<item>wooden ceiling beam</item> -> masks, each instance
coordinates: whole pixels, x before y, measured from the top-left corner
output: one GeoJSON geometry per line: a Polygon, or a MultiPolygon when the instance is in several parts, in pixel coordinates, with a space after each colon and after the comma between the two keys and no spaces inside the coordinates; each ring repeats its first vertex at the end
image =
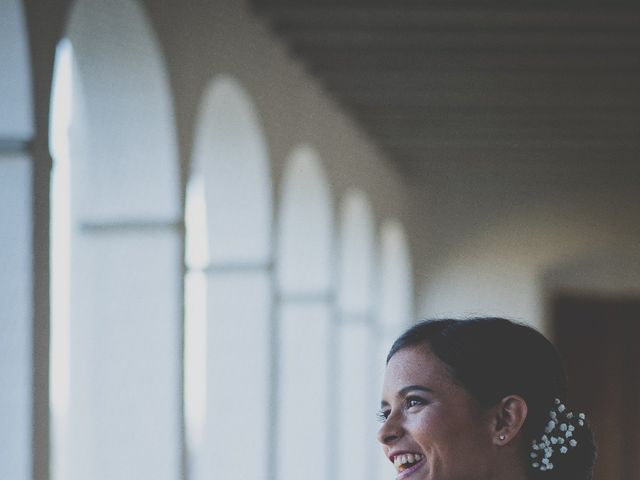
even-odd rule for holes
{"type": "Polygon", "coordinates": [[[542,135],[559,136],[622,138],[640,138],[640,117],[630,122],[625,122],[618,119],[608,123],[603,121],[587,123],[573,123],[564,121],[534,122],[529,119],[523,118],[517,121],[507,119],[503,120],[487,121],[480,119],[474,119],[463,121],[445,121],[439,120],[408,123],[404,122],[381,122],[359,117],[364,129],[376,138],[400,137],[409,136],[435,137],[451,131],[454,135],[469,136],[500,136],[504,135],[513,136],[538,136],[542,135]]]}
{"type": "Polygon", "coordinates": [[[421,142],[415,141],[411,143],[401,142],[378,142],[382,149],[395,155],[415,157],[429,152],[467,150],[474,150],[478,156],[482,152],[533,151],[541,152],[580,151],[589,154],[596,150],[609,153],[609,160],[614,161],[616,152],[625,152],[636,155],[640,154],[640,145],[626,142],[613,142],[594,139],[582,142],[557,140],[547,141],[516,139],[505,141],[494,141],[486,139],[453,139],[449,140],[439,140],[421,142]]]}
{"type": "Polygon", "coordinates": [[[564,90],[575,91],[575,90],[599,92],[604,89],[612,89],[622,95],[628,91],[632,92],[638,90],[640,85],[640,72],[621,75],[616,72],[601,72],[586,76],[581,73],[532,73],[526,76],[519,73],[489,72],[449,73],[433,72],[408,75],[387,71],[374,74],[353,72],[340,74],[328,72],[321,76],[324,83],[334,90],[393,90],[412,91],[439,90],[446,89],[452,91],[477,89],[482,90],[500,89],[502,91],[543,91],[556,92],[564,90]]]}
{"type": "Polygon", "coordinates": [[[474,88],[459,90],[433,88],[431,89],[404,91],[400,90],[362,89],[343,89],[333,92],[350,108],[366,106],[385,108],[403,108],[407,107],[438,108],[452,107],[463,108],[486,108],[505,107],[530,108],[534,107],[555,108],[559,109],[577,107],[591,108],[640,107],[640,91],[625,91],[622,96],[620,92],[604,89],[598,91],[588,90],[534,91],[503,91],[497,88],[490,89],[474,88]]]}
{"type": "Polygon", "coordinates": [[[298,4],[285,7],[275,7],[259,9],[277,27],[286,28],[294,25],[302,28],[313,27],[349,27],[353,28],[366,27],[384,28],[388,27],[405,28],[514,28],[595,29],[603,27],[610,28],[632,28],[640,23],[640,9],[638,5],[623,7],[603,7],[580,10],[565,10],[533,6],[529,8],[507,7],[499,9],[488,10],[480,6],[457,7],[452,5],[443,7],[430,7],[422,5],[404,6],[389,2],[384,5],[363,7],[346,4],[336,5],[310,5],[298,4]]]}
{"type": "Polygon", "coordinates": [[[637,124],[640,128],[640,114],[624,115],[617,114],[605,115],[592,114],[587,116],[566,115],[561,111],[555,111],[549,114],[543,115],[528,114],[524,111],[519,114],[504,114],[487,112],[482,114],[429,114],[428,110],[421,115],[413,115],[409,116],[393,114],[385,115],[369,115],[353,112],[360,119],[370,125],[380,125],[385,126],[397,125],[401,128],[412,128],[416,125],[448,125],[454,127],[469,125],[476,125],[480,123],[491,126],[513,125],[520,126],[536,126],[542,124],[556,126],[573,125],[589,127],[595,125],[620,125],[637,124]]]}
{"type": "Polygon", "coordinates": [[[534,159],[564,165],[565,159],[605,162],[639,158],[640,149],[640,3],[635,0],[467,0],[404,0],[396,3],[385,0],[249,0],[258,12],[266,17],[291,50],[374,139],[405,172],[416,171],[434,158],[512,162],[534,159]]]}
{"type": "Polygon", "coordinates": [[[404,32],[398,29],[391,32],[379,32],[375,30],[364,31],[345,31],[329,30],[297,30],[287,32],[284,36],[298,49],[314,49],[318,51],[337,48],[382,51],[413,49],[420,51],[431,52],[437,51],[460,52],[582,52],[640,51],[640,31],[627,32],[609,31],[580,33],[572,32],[501,32],[493,31],[463,32],[404,32]]]}
{"type": "MultiPolygon", "coordinates": [[[[631,166],[640,175],[640,162],[637,162],[637,156],[640,152],[638,148],[630,148],[626,147],[616,148],[609,146],[605,148],[556,148],[552,147],[524,148],[519,148],[500,146],[494,146],[490,148],[478,149],[472,146],[457,146],[453,147],[425,149],[409,153],[403,150],[395,150],[388,148],[387,152],[407,165],[432,161],[447,161],[473,162],[488,161],[494,163],[504,162],[514,168],[518,168],[523,163],[534,162],[534,164],[562,164],[574,162],[580,165],[585,165],[591,162],[601,165],[605,171],[613,171],[620,166],[620,170],[624,171],[631,166]],[[616,157],[616,162],[611,162],[612,155],[616,157]]],[[[630,177],[630,181],[637,183],[637,178],[630,177]]]]}
{"type": "Polygon", "coordinates": [[[472,122],[455,124],[445,123],[418,123],[408,126],[393,124],[380,124],[366,122],[363,127],[370,133],[381,140],[394,139],[410,140],[412,138],[420,139],[457,137],[468,138],[498,138],[507,137],[530,138],[546,136],[556,138],[575,138],[580,139],[584,137],[606,139],[631,139],[635,143],[640,145],[640,123],[634,122],[617,122],[613,124],[599,123],[584,124],[570,123],[539,123],[535,124],[500,122],[487,123],[483,122],[472,122]]]}
{"type": "Polygon", "coordinates": [[[450,116],[455,116],[469,118],[475,117],[494,116],[507,117],[507,116],[532,118],[565,117],[587,118],[591,117],[602,118],[617,116],[636,118],[640,115],[640,106],[608,107],[571,106],[561,107],[536,106],[528,107],[507,106],[477,107],[466,106],[456,107],[432,107],[428,109],[411,105],[403,107],[364,106],[353,108],[353,112],[362,116],[391,118],[438,118],[450,116]]]}
{"type": "Polygon", "coordinates": [[[338,73],[394,71],[407,76],[422,72],[528,72],[623,72],[640,72],[640,55],[636,52],[615,51],[603,53],[597,52],[552,51],[546,52],[523,51],[501,52],[473,51],[429,51],[422,49],[389,50],[382,48],[375,50],[356,48],[321,48],[296,46],[291,49],[306,61],[313,73],[333,72],[338,73]]]}
{"type": "Polygon", "coordinates": [[[249,0],[253,8],[260,12],[281,16],[292,13],[309,11],[315,13],[322,11],[336,12],[344,15],[350,12],[367,11],[386,12],[397,11],[401,12],[406,11],[414,13],[420,11],[474,11],[485,12],[493,15],[502,12],[509,12],[530,14],[534,12],[563,13],[580,14],[599,13],[638,10],[637,0],[611,0],[604,2],[600,0],[564,0],[560,3],[556,0],[405,0],[393,2],[386,0],[249,0]]]}
{"type": "Polygon", "coordinates": [[[566,143],[578,146],[595,142],[610,145],[623,145],[640,147],[640,130],[638,126],[617,131],[612,129],[546,128],[485,128],[478,126],[474,128],[423,128],[407,131],[408,130],[366,128],[377,140],[381,145],[401,145],[413,148],[435,144],[464,144],[471,143],[508,144],[520,142],[542,144],[566,143]]]}

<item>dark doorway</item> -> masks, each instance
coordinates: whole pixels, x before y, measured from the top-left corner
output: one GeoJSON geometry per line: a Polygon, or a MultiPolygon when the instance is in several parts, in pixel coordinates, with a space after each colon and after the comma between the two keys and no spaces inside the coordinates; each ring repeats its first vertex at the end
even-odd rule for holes
{"type": "Polygon", "coordinates": [[[569,403],[574,411],[586,411],[595,434],[599,451],[594,480],[640,480],[640,299],[616,299],[561,295],[551,301],[552,337],[565,361],[570,386],[569,403]]]}

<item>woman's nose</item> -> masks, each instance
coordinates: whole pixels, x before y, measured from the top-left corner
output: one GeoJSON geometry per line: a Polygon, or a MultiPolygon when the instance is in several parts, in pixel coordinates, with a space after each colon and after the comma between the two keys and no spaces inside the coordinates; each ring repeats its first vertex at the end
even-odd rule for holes
{"type": "Polygon", "coordinates": [[[382,425],[378,431],[377,437],[379,442],[384,445],[388,445],[392,443],[398,439],[402,437],[403,431],[401,423],[397,417],[398,416],[390,415],[385,421],[382,425]]]}

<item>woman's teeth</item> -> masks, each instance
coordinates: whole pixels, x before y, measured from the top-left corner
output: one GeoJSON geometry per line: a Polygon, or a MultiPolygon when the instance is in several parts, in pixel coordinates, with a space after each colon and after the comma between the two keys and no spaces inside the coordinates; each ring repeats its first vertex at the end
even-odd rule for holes
{"type": "Polygon", "coordinates": [[[400,471],[401,471],[407,468],[421,460],[425,456],[415,453],[417,454],[405,454],[397,455],[394,459],[394,466],[400,471]]]}

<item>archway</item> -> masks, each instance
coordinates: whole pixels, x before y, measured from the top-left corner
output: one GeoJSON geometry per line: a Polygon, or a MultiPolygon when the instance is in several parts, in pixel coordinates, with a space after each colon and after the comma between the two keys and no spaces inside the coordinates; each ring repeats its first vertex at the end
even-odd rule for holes
{"type": "MultiPolygon", "coordinates": [[[[63,341],[57,329],[52,335],[53,342],[67,341],[67,408],[70,413],[63,422],[69,448],[56,458],[54,473],[70,479],[148,478],[174,480],[181,472],[182,419],[180,406],[181,374],[181,221],[177,151],[168,81],[158,43],[141,7],[133,0],[79,0],[73,7],[65,35],[73,53],[73,61],[64,61],[61,48],[57,61],[57,78],[61,79],[63,63],[73,78],[69,108],[68,128],[58,128],[65,112],[60,110],[59,89],[54,90],[51,131],[68,134],[68,148],[54,151],[54,169],[68,164],[67,242],[70,246],[67,261],[54,261],[53,283],[62,270],[68,278],[68,301],[52,298],[53,308],[67,308],[68,328],[63,341]]],[[[52,199],[54,213],[61,213],[55,202],[64,201],[59,196],[52,199]]],[[[60,376],[52,376],[52,390],[56,390],[60,376]]],[[[59,216],[53,218],[52,232],[56,233],[59,216]]],[[[60,352],[59,343],[52,345],[52,352],[60,352]]],[[[53,320],[61,311],[52,311],[53,320]]],[[[52,328],[60,328],[55,319],[52,328]]]]}
{"type": "Polygon", "coordinates": [[[374,390],[376,369],[381,369],[381,365],[374,365],[374,335],[375,319],[373,310],[375,261],[375,231],[373,215],[367,198],[363,191],[351,189],[346,194],[342,202],[340,211],[339,274],[338,304],[339,312],[338,333],[338,377],[337,388],[338,406],[335,420],[338,428],[337,477],[342,480],[370,479],[373,474],[371,456],[377,451],[373,429],[372,414],[378,407],[376,399],[380,393],[374,390]]]}
{"type": "Polygon", "coordinates": [[[277,413],[278,443],[276,478],[283,480],[306,478],[310,480],[327,480],[333,460],[329,450],[330,400],[330,350],[332,346],[333,265],[332,212],[328,185],[318,155],[309,146],[300,146],[291,153],[286,166],[283,183],[278,230],[277,280],[279,301],[278,326],[278,407],[277,413]]]}
{"type": "MultiPolygon", "coordinates": [[[[380,267],[378,285],[378,293],[379,303],[377,307],[378,316],[377,361],[380,373],[376,383],[377,391],[381,392],[383,366],[385,365],[385,358],[392,343],[398,335],[414,321],[412,309],[413,302],[411,265],[408,245],[403,226],[398,220],[392,219],[383,223],[380,232],[380,267]]],[[[386,478],[394,474],[394,470],[388,459],[379,452],[378,459],[377,478],[381,479],[386,478]]]]}
{"type": "Polygon", "coordinates": [[[197,126],[191,177],[189,211],[201,204],[198,224],[188,224],[188,234],[199,231],[200,247],[188,243],[187,330],[195,335],[187,338],[187,355],[199,344],[206,349],[198,364],[187,365],[187,378],[201,370],[200,379],[206,384],[206,392],[187,389],[186,407],[202,405],[201,417],[192,419],[188,425],[192,440],[189,449],[193,462],[193,479],[219,478],[236,478],[241,464],[243,478],[266,479],[269,471],[270,444],[270,406],[272,296],[271,235],[272,212],[270,166],[266,145],[256,110],[244,89],[232,77],[222,76],[213,81],[205,93],[197,126]],[[251,440],[236,449],[228,449],[228,441],[242,431],[251,432],[251,440]],[[199,292],[206,292],[205,298],[196,298],[199,292]],[[197,321],[205,322],[198,328],[197,321]]]}

